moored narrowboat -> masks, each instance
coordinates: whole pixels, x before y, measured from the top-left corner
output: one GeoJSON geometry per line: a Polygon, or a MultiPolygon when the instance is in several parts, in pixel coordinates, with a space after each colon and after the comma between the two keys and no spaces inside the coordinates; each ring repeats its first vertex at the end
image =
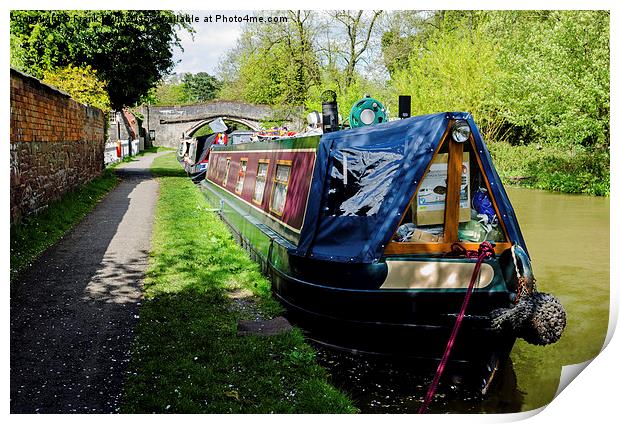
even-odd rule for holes
{"type": "Polygon", "coordinates": [[[305,325],[319,341],[349,349],[431,359],[440,359],[466,297],[466,310],[450,360],[461,364],[481,363],[490,370],[508,355],[517,336],[540,345],[558,340],[567,320],[561,306],[554,297],[536,292],[528,251],[513,209],[471,114],[453,111],[386,122],[386,114],[376,108],[378,102],[363,100],[362,107],[375,112],[357,111],[356,128],[334,131],[334,119],[330,133],[284,138],[274,141],[212,147],[209,169],[201,188],[245,246],[249,246],[270,276],[275,294],[292,313],[303,318],[305,325]],[[477,267],[477,252],[488,249],[477,267]]]}

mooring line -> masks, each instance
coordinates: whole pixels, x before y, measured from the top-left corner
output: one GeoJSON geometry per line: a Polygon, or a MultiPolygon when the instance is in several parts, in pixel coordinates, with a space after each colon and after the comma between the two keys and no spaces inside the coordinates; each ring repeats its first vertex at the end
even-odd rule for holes
{"type": "Polygon", "coordinates": [[[485,241],[481,243],[478,251],[468,250],[458,243],[452,244],[452,252],[459,254],[463,254],[468,258],[478,257],[462,306],[453,328],[439,365],[433,380],[428,390],[423,403],[419,409],[417,414],[425,414],[437,388],[440,379],[443,373],[459,330],[474,287],[476,283],[480,268],[483,261],[487,258],[493,257],[495,252],[491,243],[485,241]]]}

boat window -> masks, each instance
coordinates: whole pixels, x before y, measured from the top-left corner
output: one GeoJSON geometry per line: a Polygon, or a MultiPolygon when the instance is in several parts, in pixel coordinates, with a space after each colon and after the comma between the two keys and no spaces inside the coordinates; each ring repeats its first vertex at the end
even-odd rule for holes
{"type": "Polygon", "coordinates": [[[226,187],[228,180],[229,173],[230,169],[231,158],[229,156],[227,159],[226,157],[226,162],[225,175],[223,181],[223,186],[226,187]]]}
{"type": "Polygon", "coordinates": [[[219,157],[218,155],[217,170],[217,176],[218,180],[222,181],[225,173],[225,166],[226,158],[220,155],[219,157]]]}
{"type": "Polygon", "coordinates": [[[236,184],[235,191],[236,193],[241,194],[243,187],[244,182],[247,168],[247,158],[245,158],[240,160],[240,164],[237,182],[236,184]]]}
{"type": "MultiPolygon", "coordinates": [[[[458,232],[458,237],[459,241],[468,242],[474,242],[478,243],[483,241],[502,242],[506,241],[506,237],[503,229],[498,217],[498,213],[491,197],[490,191],[483,173],[480,170],[479,162],[475,159],[468,163],[470,169],[470,179],[469,184],[470,188],[469,214],[468,219],[459,221],[458,232]]],[[[467,144],[464,156],[471,147],[467,144]]],[[[465,159],[463,164],[465,167],[465,159]]]]}
{"type": "Polygon", "coordinates": [[[185,142],[181,142],[179,145],[179,147],[177,153],[178,156],[182,157],[185,155],[187,148],[187,143],[185,142]]]}
{"type": "Polygon", "coordinates": [[[266,183],[266,179],[268,171],[269,164],[269,160],[259,160],[255,185],[252,201],[258,204],[262,204],[264,195],[264,191],[266,183]]]}
{"type": "Polygon", "coordinates": [[[417,193],[407,210],[403,219],[394,237],[395,242],[415,242],[442,243],[444,239],[444,229],[445,203],[447,187],[448,152],[437,154],[430,166],[424,178],[420,183],[417,193]]]}
{"type": "Polygon", "coordinates": [[[273,191],[272,193],[270,207],[271,212],[281,216],[283,212],[286,201],[289,179],[291,168],[291,161],[278,161],[276,169],[276,173],[274,179],[273,191]]]}
{"type": "MultiPolygon", "coordinates": [[[[441,149],[434,159],[420,184],[416,195],[407,209],[401,222],[393,238],[394,242],[407,243],[405,242],[450,243],[449,239],[444,241],[445,217],[445,209],[449,155],[445,145],[441,149]]],[[[471,152],[471,147],[469,143],[465,145],[462,158],[458,224],[458,241],[463,242],[480,243],[484,241],[503,242],[507,240],[502,226],[497,217],[497,211],[491,198],[485,176],[481,171],[478,157],[471,152]]]]}
{"type": "Polygon", "coordinates": [[[377,214],[383,202],[385,195],[392,189],[391,185],[393,177],[401,165],[404,152],[404,146],[379,146],[370,150],[351,147],[332,151],[330,156],[329,183],[326,214],[330,216],[371,216],[377,214]]]}

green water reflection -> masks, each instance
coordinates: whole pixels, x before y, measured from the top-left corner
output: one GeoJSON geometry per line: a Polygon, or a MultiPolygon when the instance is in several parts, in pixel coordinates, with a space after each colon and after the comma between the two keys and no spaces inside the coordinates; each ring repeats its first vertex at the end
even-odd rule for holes
{"type": "Polygon", "coordinates": [[[528,189],[510,188],[508,193],[518,218],[532,261],[539,291],[554,293],[566,309],[568,318],[566,330],[558,343],[546,347],[534,346],[518,340],[511,354],[518,389],[522,394],[521,410],[525,411],[543,406],[551,401],[558,385],[562,366],[586,361],[596,356],[602,347],[606,334],[609,314],[610,264],[609,248],[610,244],[610,204],[608,198],[558,194],[528,189]]]}

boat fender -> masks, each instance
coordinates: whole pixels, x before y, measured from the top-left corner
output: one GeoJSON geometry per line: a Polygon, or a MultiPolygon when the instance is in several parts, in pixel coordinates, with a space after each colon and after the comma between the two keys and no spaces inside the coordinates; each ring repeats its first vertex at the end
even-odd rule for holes
{"type": "Polygon", "coordinates": [[[490,315],[492,328],[499,332],[508,331],[534,345],[547,345],[557,342],[560,338],[566,325],[566,313],[564,308],[556,297],[550,294],[535,291],[525,294],[513,308],[500,308],[492,311],[490,315]]]}
{"type": "Polygon", "coordinates": [[[490,316],[492,328],[497,331],[508,331],[533,345],[548,345],[559,340],[566,325],[566,311],[555,296],[537,291],[534,277],[531,271],[531,265],[527,256],[519,246],[513,245],[511,251],[514,268],[518,282],[516,297],[516,305],[511,308],[500,308],[491,312],[490,316]]]}

